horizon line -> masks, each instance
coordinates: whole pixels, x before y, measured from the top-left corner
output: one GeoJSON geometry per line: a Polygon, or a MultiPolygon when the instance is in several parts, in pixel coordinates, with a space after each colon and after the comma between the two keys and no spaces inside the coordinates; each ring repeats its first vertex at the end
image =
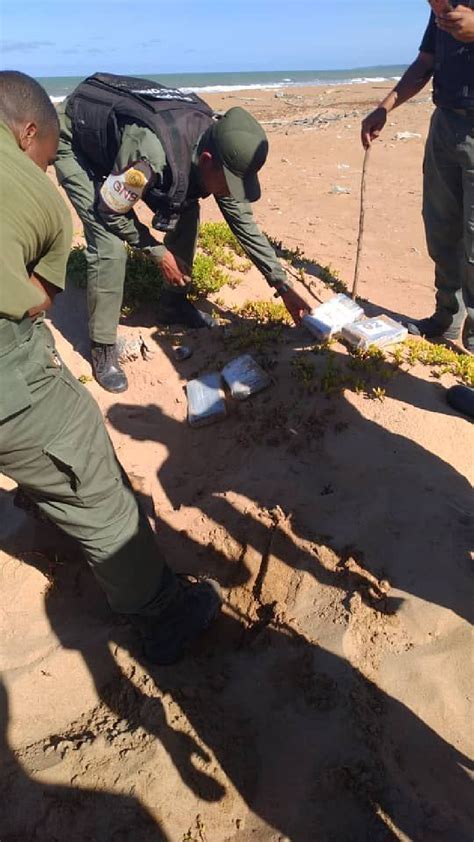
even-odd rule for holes
{"type": "MultiPolygon", "coordinates": [[[[282,73],[324,73],[366,70],[408,66],[408,61],[396,63],[367,65],[358,65],[347,67],[319,68],[277,68],[270,70],[266,69],[238,70],[222,70],[168,71],[159,72],[149,71],[129,71],[130,75],[137,76],[141,73],[147,74],[148,73],[154,76],[161,76],[178,75],[182,76],[201,75],[215,75],[246,74],[259,73],[263,74],[282,73]]],[[[53,75],[45,74],[38,74],[35,78],[73,78],[84,75],[83,73],[69,73],[53,75]]],[[[88,71],[86,75],[92,75],[88,71]]]]}

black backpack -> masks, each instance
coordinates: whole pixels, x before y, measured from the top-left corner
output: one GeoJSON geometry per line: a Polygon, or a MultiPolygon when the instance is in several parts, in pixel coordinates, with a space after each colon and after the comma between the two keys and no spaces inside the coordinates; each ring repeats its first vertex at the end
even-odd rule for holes
{"type": "Polygon", "coordinates": [[[144,196],[144,201],[159,217],[156,227],[166,230],[174,227],[177,218],[186,205],[193,149],[200,136],[207,130],[214,120],[214,112],[196,93],[185,93],[178,89],[169,88],[151,80],[97,72],[83,81],[68,98],[65,111],[72,121],[74,147],[79,150],[86,159],[93,173],[99,178],[107,176],[112,170],[121,140],[121,127],[128,122],[144,125],[155,133],[163,146],[168,165],[164,180],[160,187],[150,188],[144,196]]]}

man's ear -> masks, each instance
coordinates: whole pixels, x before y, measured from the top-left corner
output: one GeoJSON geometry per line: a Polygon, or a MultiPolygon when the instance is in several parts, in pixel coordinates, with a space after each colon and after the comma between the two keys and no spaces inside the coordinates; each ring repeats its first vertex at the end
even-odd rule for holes
{"type": "Polygon", "coordinates": [[[37,136],[38,132],[38,128],[35,122],[30,121],[22,126],[19,131],[19,135],[18,140],[20,148],[24,151],[28,149],[33,141],[37,136]]]}

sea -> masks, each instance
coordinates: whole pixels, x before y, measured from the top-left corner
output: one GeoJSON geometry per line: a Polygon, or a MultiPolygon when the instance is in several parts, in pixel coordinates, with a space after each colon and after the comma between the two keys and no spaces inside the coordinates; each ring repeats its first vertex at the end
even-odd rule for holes
{"type": "MultiPolygon", "coordinates": [[[[201,95],[207,93],[221,93],[245,90],[276,89],[306,86],[327,86],[345,84],[359,84],[399,80],[407,67],[399,65],[364,67],[337,70],[273,71],[261,71],[171,74],[132,74],[160,82],[167,86],[181,89],[186,92],[195,91],[201,95]]],[[[79,83],[85,77],[67,76],[56,77],[39,77],[38,81],[43,85],[53,102],[61,102],[79,83]]]]}

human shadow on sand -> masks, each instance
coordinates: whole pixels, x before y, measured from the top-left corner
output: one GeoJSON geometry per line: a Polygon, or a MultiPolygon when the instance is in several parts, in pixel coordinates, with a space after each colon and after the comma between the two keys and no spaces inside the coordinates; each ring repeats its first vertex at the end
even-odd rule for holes
{"type": "MultiPolygon", "coordinates": [[[[368,419],[341,395],[328,399],[323,394],[302,394],[275,370],[272,389],[243,404],[234,404],[227,419],[216,426],[197,429],[164,414],[158,405],[136,406],[116,403],[107,416],[113,427],[137,440],[162,443],[170,454],[158,471],[158,478],[172,508],[193,507],[222,527],[243,547],[250,545],[261,555],[268,541],[268,527],[249,512],[244,517],[227,498],[237,494],[249,501],[249,509],[268,511],[278,506],[292,519],[293,530],[305,541],[325,545],[344,558],[351,554],[378,580],[388,579],[392,586],[450,610],[472,621],[472,585],[469,575],[469,555],[472,542],[471,487],[456,469],[409,438],[368,419]]],[[[386,384],[387,396],[396,399],[399,413],[412,402],[437,414],[450,414],[440,387],[402,372],[386,384]]],[[[291,567],[307,571],[322,583],[352,589],[358,581],[343,567],[332,573],[319,564],[317,554],[301,553],[282,536],[283,546],[280,556],[291,567]]],[[[219,560],[185,535],[177,535],[160,521],[160,537],[170,558],[186,558],[188,566],[205,554],[209,572],[219,574],[219,560]]],[[[241,584],[247,572],[236,565],[225,573],[228,586],[241,584]]],[[[385,605],[392,613],[398,605],[389,598],[385,605]]]]}
{"type": "MultiPolygon", "coordinates": [[[[230,606],[193,652],[175,667],[151,667],[142,661],[136,642],[124,626],[103,616],[107,634],[90,637],[87,632],[96,585],[86,567],[73,561],[57,566],[54,585],[44,597],[47,616],[61,645],[81,652],[93,678],[100,700],[133,730],[138,727],[146,729],[167,748],[184,737],[182,720],[177,734],[163,715],[163,693],[177,704],[205,748],[204,752],[191,737],[185,752],[169,751],[183,782],[201,801],[220,803],[225,793],[223,773],[239,794],[251,813],[237,826],[222,813],[219,834],[207,838],[265,842],[285,836],[296,842],[396,842],[401,831],[416,842],[470,842],[474,814],[467,772],[469,760],[437,734],[402,703],[386,695],[340,654],[331,653],[273,614],[271,604],[261,620],[250,624],[247,618],[230,606]],[[140,666],[129,679],[110,655],[114,643],[129,650],[140,666]],[[200,760],[200,773],[189,774],[197,756],[200,760]],[[202,764],[214,756],[221,771],[215,773],[215,762],[202,764]]],[[[61,838],[61,817],[69,808],[67,787],[46,787],[30,781],[16,761],[9,768],[7,793],[29,796],[35,822],[55,821],[61,838]],[[49,803],[64,794],[63,808],[56,818],[45,811],[49,803]]],[[[164,838],[137,834],[127,799],[119,816],[122,835],[100,837],[127,840],[164,838]]],[[[86,817],[89,793],[76,792],[71,802],[83,811],[84,830],[90,829],[86,817]]],[[[24,559],[40,568],[47,560],[37,553],[24,559]]],[[[11,833],[24,827],[24,819],[15,819],[11,833]]],[[[206,803],[199,806],[206,825],[206,803]]],[[[37,835],[38,840],[55,838],[37,835]]]]}
{"type": "MultiPolygon", "coordinates": [[[[26,839],[39,842],[52,842],[66,839],[70,842],[84,842],[88,840],[113,840],[119,842],[138,839],[142,842],[169,842],[168,837],[142,804],[134,796],[95,789],[46,783],[33,779],[27,772],[24,759],[19,760],[8,744],[7,735],[9,716],[8,696],[3,682],[0,677],[0,837],[3,842],[19,842],[26,839]]],[[[38,769],[38,758],[34,758],[34,766],[38,769]]],[[[29,747],[29,754],[33,754],[33,747],[29,747]]]]}
{"type": "MultiPolygon", "coordinates": [[[[204,803],[220,803],[226,786],[212,770],[212,755],[251,810],[243,834],[229,827],[228,840],[270,840],[268,826],[298,842],[383,842],[397,838],[395,826],[416,842],[466,842],[471,839],[472,810],[466,773],[467,760],[402,703],[385,694],[344,658],[342,651],[330,652],[276,614],[272,600],[257,605],[257,620],[237,611],[233,600],[200,649],[180,665],[163,670],[140,665],[153,680],[157,693],[125,675],[111,653],[111,642],[127,649],[141,663],[140,650],[127,627],[104,614],[102,635],[87,626],[97,588],[86,568],[73,561],[53,569],[55,586],[46,592],[46,609],[52,628],[63,647],[80,650],[103,703],[133,731],[140,726],[161,741],[186,786],[204,803]],[[164,712],[164,692],[177,702],[200,741],[171,726],[164,712]]],[[[470,521],[469,484],[454,468],[413,441],[363,417],[348,400],[289,391],[287,378],[279,388],[276,370],[273,389],[236,408],[221,426],[192,431],[185,422],[164,415],[158,406],[115,405],[109,412],[110,423],[137,440],[165,443],[170,455],[157,474],[172,507],[191,506],[225,531],[242,547],[250,546],[263,557],[268,548],[268,526],[254,515],[278,507],[291,518],[293,536],[315,545],[315,551],[302,551],[299,543],[283,531],[278,554],[291,572],[308,572],[317,582],[364,593],[364,581],[344,568],[328,570],[317,556],[323,546],[347,558],[348,547],[376,579],[388,578],[392,586],[469,617],[471,604],[467,567],[470,521]],[[250,501],[246,514],[235,506],[235,494],[250,501]]],[[[233,593],[247,583],[251,571],[212,548],[160,520],[158,534],[173,567],[184,572],[212,572],[233,593]]],[[[433,386],[403,373],[386,390],[401,403],[404,395],[416,393],[419,407],[433,407],[433,386]]],[[[23,555],[26,561],[42,568],[58,554],[55,537],[39,554],[23,555]]],[[[389,596],[381,609],[397,611],[389,596]]],[[[15,555],[11,538],[3,547],[15,555]]]]}

